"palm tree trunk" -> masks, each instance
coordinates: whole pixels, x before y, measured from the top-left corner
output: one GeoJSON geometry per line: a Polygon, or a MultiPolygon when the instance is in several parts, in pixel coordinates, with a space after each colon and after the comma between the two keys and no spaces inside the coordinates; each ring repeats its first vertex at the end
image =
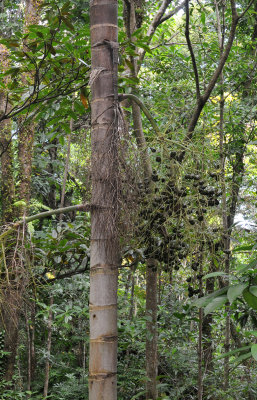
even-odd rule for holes
{"type": "Polygon", "coordinates": [[[117,283],[118,267],[120,262],[117,226],[118,222],[118,159],[117,155],[118,135],[118,123],[117,119],[118,111],[117,74],[117,52],[118,48],[117,37],[118,30],[117,19],[117,0],[93,0],[90,5],[92,70],[91,75],[92,109],[91,120],[92,130],[92,194],[91,229],[90,308],[90,347],[89,370],[89,400],[117,400],[117,283]]]}

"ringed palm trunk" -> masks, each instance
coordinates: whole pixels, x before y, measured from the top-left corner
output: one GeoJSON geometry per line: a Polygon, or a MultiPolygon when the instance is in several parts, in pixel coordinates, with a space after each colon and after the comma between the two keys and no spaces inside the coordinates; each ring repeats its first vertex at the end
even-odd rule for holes
{"type": "Polygon", "coordinates": [[[91,83],[92,99],[92,187],[91,236],[91,242],[90,295],[90,347],[89,370],[89,400],[117,400],[117,280],[119,260],[119,249],[117,229],[118,215],[118,171],[117,148],[117,61],[114,57],[117,46],[117,0],[93,0],[90,7],[92,63],[91,83]]]}

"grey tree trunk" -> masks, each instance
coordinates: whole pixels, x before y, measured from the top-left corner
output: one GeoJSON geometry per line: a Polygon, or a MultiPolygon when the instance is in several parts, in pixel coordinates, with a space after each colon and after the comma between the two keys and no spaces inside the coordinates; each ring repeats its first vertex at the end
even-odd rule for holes
{"type": "Polygon", "coordinates": [[[53,302],[53,296],[51,296],[50,299],[49,309],[49,313],[47,325],[47,357],[45,365],[45,375],[44,386],[43,399],[47,398],[48,392],[49,383],[50,369],[50,356],[51,352],[52,334],[53,312],[52,310],[53,302]]]}
{"type": "Polygon", "coordinates": [[[118,112],[117,73],[117,52],[118,48],[117,37],[118,30],[117,21],[117,0],[92,0],[90,7],[92,70],[91,74],[92,110],[91,122],[92,130],[92,196],[91,229],[90,308],[90,346],[89,369],[89,400],[117,400],[117,283],[118,267],[120,262],[117,226],[118,222],[118,158],[117,154],[118,138],[118,123],[117,118],[118,112]]]}
{"type": "Polygon", "coordinates": [[[146,382],[146,399],[153,400],[157,399],[158,394],[157,387],[157,383],[158,359],[157,355],[158,345],[157,320],[157,276],[158,278],[157,269],[157,263],[155,259],[147,259],[146,278],[146,315],[147,319],[146,324],[146,374],[148,379],[146,382]]]}

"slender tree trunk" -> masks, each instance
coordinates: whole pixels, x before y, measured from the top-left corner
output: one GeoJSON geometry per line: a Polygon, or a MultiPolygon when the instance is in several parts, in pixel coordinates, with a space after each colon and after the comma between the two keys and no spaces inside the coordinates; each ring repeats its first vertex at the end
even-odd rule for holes
{"type": "Polygon", "coordinates": [[[31,308],[30,315],[29,317],[28,310],[25,311],[26,328],[27,332],[27,365],[27,390],[30,391],[31,389],[32,383],[34,379],[35,369],[36,364],[35,347],[35,304],[33,301],[30,306],[31,308]]]}
{"type": "Polygon", "coordinates": [[[29,320],[27,312],[27,309],[25,312],[26,327],[27,335],[27,390],[30,391],[31,389],[31,344],[30,327],[29,320]]]}
{"type": "MultiPolygon", "coordinates": [[[[224,75],[222,70],[220,77],[220,101],[219,106],[220,110],[219,131],[219,140],[220,162],[220,179],[222,195],[222,211],[223,233],[223,249],[225,253],[225,271],[227,275],[229,275],[230,263],[229,253],[230,245],[230,235],[228,231],[227,203],[226,196],[225,169],[224,139],[224,109],[225,105],[224,92],[224,75]]],[[[220,59],[222,59],[224,48],[224,33],[222,29],[217,1],[215,0],[215,4],[217,21],[217,26],[218,38],[220,50],[220,59]]],[[[226,305],[227,316],[226,314],[225,331],[225,340],[224,347],[226,354],[229,350],[230,346],[230,324],[229,309],[226,305]]],[[[229,356],[224,357],[224,390],[227,391],[229,384],[229,356]]],[[[229,279],[227,278],[227,283],[229,283],[229,279]]],[[[223,14],[224,12],[224,5],[223,7],[223,14]]]]}
{"type": "Polygon", "coordinates": [[[117,59],[118,44],[117,39],[118,28],[117,19],[117,0],[93,0],[90,7],[92,70],[91,74],[92,112],[92,202],[94,206],[91,213],[91,238],[90,301],[90,348],[89,371],[89,400],[117,400],[117,283],[118,267],[120,263],[118,234],[117,230],[118,220],[118,158],[117,154],[118,138],[118,125],[117,59]]]}
{"type": "MultiPolygon", "coordinates": [[[[66,185],[69,169],[70,156],[71,142],[71,136],[73,129],[73,120],[71,117],[70,122],[70,134],[68,135],[67,152],[66,158],[65,165],[63,180],[61,197],[60,208],[63,208],[64,206],[65,197],[66,185]]],[[[62,221],[63,216],[64,215],[60,214],[60,221],[62,221]]],[[[72,109],[73,111],[74,109],[74,104],[73,102],[72,109]]]]}
{"type": "MultiPolygon", "coordinates": [[[[7,285],[2,290],[2,307],[5,308],[2,313],[3,324],[5,331],[5,350],[10,353],[6,358],[6,369],[4,377],[7,381],[11,381],[14,372],[19,334],[19,321],[21,310],[22,298],[26,284],[26,277],[24,276],[23,263],[23,258],[19,254],[23,247],[24,231],[22,240],[18,238],[14,253],[8,254],[7,263],[7,270],[10,278],[7,285]]],[[[19,179],[19,186],[17,195],[19,200],[24,200],[28,206],[30,198],[30,187],[32,163],[32,154],[34,135],[34,129],[30,126],[25,126],[21,118],[19,122],[18,141],[18,154],[20,178],[19,179]]],[[[38,12],[39,0],[27,0],[26,4],[25,19],[25,26],[37,22],[39,17],[38,12]]],[[[8,158],[4,167],[4,173],[8,172],[9,176],[6,181],[10,187],[5,189],[11,197],[14,189],[11,182],[12,178],[10,146],[8,146],[8,150],[5,154],[4,158],[8,158]]],[[[10,200],[8,205],[5,209],[6,213],[9,210],[8,214],[3,218],[13,218],[13,215],[10,215],[10,200]]],[[[26,213],[27,207],[22,206],[18,211],[18,215],[26,213]]],[[[27,87],[28,83],[25,74],[22,79],[27,87]]],[[[10,133],[8,138],[9,142],[11,138],[10,133]]],[[[7,124],[11,123],[7,121],[7,124]]]]}
{"type": "Polygon", "coordinates": [[[4,351],[10,353],[4,358],[5,369],[3,377],[6,381],[10,382],[12,379],[15,367],[15,364],[18,342],[19,314],[20,314],[20,298],[19,293],[13,285],[7,285],[3,291],[2,289],[1,312],[2,325],[5,331],[4,351]]]}
{"type": "MultiPolygon", "coordinates": [[[[19,118],[18,141],[18,149],[19,171],[20,176],[19,177],[18,199],[23,200],[26,204],[26,206],[22,206],[19,210],[19,215],[27,212],[27,208],[29,204],[31,192],[31,179],[32,169],[33,149],[35,128],[35,124],[31,121],[28,125],[22,116],[19,118]]],[[[37,24],[39,21],[39,7],[42,1],[43,0],[26,0],[25,5],[25,32],[29,25],[33,24],[37,24]]],[[[30,80],[35,78],[31,74],[23,73],[22,80],[25,86],[31,85],[30,80]]],[[[24,50],[27,51],[26,42],[24,45],[24,50]]]]}
{"type": "MultiPolygon", "coordinates": [[[[146,399],[156,400],[158,395],[157,388],[157,375],[158,371],[157,364],[158,354],[157,350],[158,346],[158,340],[156,318],[152,318],[151,322],[147,322],[148,324],[147,332],[155,332],[150,340],[146,339],[146,372],[147,376],[146,387],[146,399]]],[[[147,146],[143,131],[141,114],[139,106],[133,102],[132,105],[132,113],[135,135],[139,149],[141,150],[141,154],[144,170],[144,174],[148,188],[151,192],[153,191],[152,178],[152,169],[150,159],[148,155],[147,146]]],[[[157,305],[158,299],[157,295],[158,279],[158,274],[156,265],[157,261],[155,261],[155,265],[153,269],[153,259],[146,260],[146,274],[148,283],[146,285],[146,315],[156,315],[157,305]],[[153,288],[154,282],[156,286],[153,288]]]]}
{"type": "MultiPolygon", "coordinates": [[[[0,125],[0,142],[1,164],[1,195],[2,217],[2,223],[4,224],[12,221],[13,217],[14,190],[13,171],[13,161],[12,146],[12,142],[11,131],[12,123],[9,119],[1,122],[0,125]]],[[[0,113],[5,111],[6,103],[6,98],[4,94],[0,92],[0,113]]],[[[7,57],[7,52],[4,51],[4,47],[0,44],[0,62],[3,62],[2,58],[6,58],[4,54],[5,53],[7,57]]]]}
{"type": "Polygon", "coordinates": [[[157,278],[158,277],[157,270],[157,263],[155,259],[150,259],[147,261],[146,278],[146,318],[147,316],[146,325],[146,373],[147,377],[146,386],[146,400],[153,400],[157,399],[158,394],[157,387],[157,374],[158,368],[157,345],[157,335],[158,337],[157,328],[157,289],[158,285],[157,278]]]}
{"type": "Polygon", "coordinates": [[[31,384],[33,383],[35,375],[36,363],[35,341],[35,327],[36,313],[35,298],[34,300],[31,306],[32,306],[31,316],[30,335],[30,342],[31,350],[30,348],[31,362],[31,370],[30,374],[31,378],[31,384]]]}
{"type": "Polygon", "coordinates": [[[135,273],[137,266],[137,265],[132,267],[130,276],[131,278],[131,284],[130,301],[129,319],[129,320],[133,320],[132,319],[135,314],[135,301],[136,303],[135,294],[135,273]]]}
{"type": "Polygon", "coordinates": [[[44,399],[47,397],[48,393],[49,382],[50,364],[51,345],[52,337],[52,333],[53,313],[52,309],[53,303],[53,296],[51,296],[50,299],[49,309],[49,313],[47,327],[47,357],[45,365],[45,375],[44,388],[43,395],[44,399]]]}
{"type": "MultiPolygon", "coordinates": [[[[146,389],[146,399],[156,400],[157,396],[157,363],[158,365],[157,358],[158,358],[157,351],[158,343],[157,345],[158,337],[157,332],[156,319],[152,318],[152,322],[148,322],[148,325],[152,324],[152,327],[148,326],[147,331],[155,332],[155,333],[150,340],[146,339],[146,372],[147,376],[146,389]],[[155,359],[151,359],[153,355],[155,359]]],[[[141,157],[144,170],[144,174],[148,189],[153,190],[152,179],[152,169],[148,151],[147,145],[143,131],[141,112],[140,107],[133,100],[132,105],[132,115],[134,132],[138,147],[141,152],[141,157]]],[[[146,315],[155,315],[157,308],[157,288],[158,274],[156,265],[153,269],[153,259],[146,260],[146,276],[150,279],[146,287],[146,315]],[[151,294],[155,293],[155,294],[150,301],[151,294]],[[155,289],[151,286],[155,283],[156,285],[155,289]]],[[[134,66],[134,70],[132,73],[132,78],[137,76],[137,61],[132,57],[132,62],[134,66]]],[[[133,17],[135,11],[132,7],[130,21],[134,21],[136,17],[133,17]]],[[[137,26],[133,23],[134,29],[137,26]]]]}
{"type": "MultiPolygon", "coordinates": [[[[19,302],[17,298],[17,291],[12,279],[10,264],[12,263],[12,252],[6,250],[5,245],[2,241],[1,246],[1,251],[6,274],[5,279],[1,283],[0,316],[0,324],[4,332],[4,346],[3,350],[9,354],[4,357],[4,363],[5,367],[3,373],[3,378],[8,381],[11,380],[14,370],[16,351],[18,340],[18,321],[16,309],[19,309],[19,302]]],[[[1,121],[0,127],[1,159],[1,190],[2,212],[2,224],[9,223],[13,220],[14,189],[13,172],[12,140],[11,135],[11,128],[12,124],[10,120],[1,121]]],[[[3,71],[8,68],[8,52],[4,46],[0,44],[0,63],[3,71]]],[[[0,114],[9,108],[6,95],[2,90],[0,93],[0,114]]],[[[5,83],[9,83],[6,78],[5,83]]]]}
{"type": "MultiPolygon", "coordinates": [[[[199,325],[198,346],[198,400],[202,400],[203,396],[203,310],[201,307],[199,310],[199,325]]],[[[203,246],[201,246],[200,251],[200,257],[199,262],[200,266],[199,271],[200,276],[204,275],[203,274],[203,246]]],[[[203,290],[202,277],[199,281],[199,284],[200,296],[204,295],[203,294],[203,290]]]]}
{"type": "MultiPolygon", "coordinates": [[[[206,373],[211,372],[213,368],[213,359],[212,336],[212,328],[211,323],[212,325],[213,319],[212,315],[211,313],[206,316],[204,316],[203,321],[202,332],[203,330],[203,360],[204,368],[206,373]]],[[[214,290],[214,278],[210,278],[206,280],[205,293],[206,295],[212,293],[214,290]]],[[[211,265],[209,271],[210,273],[215,271],[214,264],[212,260],[211,261],[211,265]]]]}

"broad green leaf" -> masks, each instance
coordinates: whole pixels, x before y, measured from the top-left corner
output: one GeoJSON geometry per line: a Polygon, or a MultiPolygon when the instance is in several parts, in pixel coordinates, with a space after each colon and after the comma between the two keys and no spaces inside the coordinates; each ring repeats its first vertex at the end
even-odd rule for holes
{"type": "Polygon", "coordinates": [[[219,360],[226,357],[227,356],[231,356],[238,353],[239,352],[244,351],[250,348],[251,347],[249,344],[248,346],[244,346],[231,351],[227,352],[216,358],[214,359],[219,360]]]}
{"type": "Polygon", "coordinates": [[[254,245],[242,245],[244,246],[235,247],[237,248],[233,249],[233,252],[237,252],[246,251],[252,250],[253,246],[254,245]]]}
{"type": "Polygon", "coordinates": [[[131,398],[131,400],[133,400],[137,399],[143,395],[145,395],[146,391],[145,390],[138,393],[131,398]]]}
{"type": "Polygon", "coordinates": [[[174,312],[173,315],[179,319],[181,320],[182,319],[185,317],[185,314],[177,312],[174,312]]]}
{"type": "Polygon", "coordinates": [[[228,287],[224,287],[224,288],[218,290],[210,294],[200,298],[194,301],[192,305],[200,308],[203,307],[205,307],[207,305],[215,298],[226,293],[227,293],[228,287]]]}
{"type": "Polygon", "coordinates": [[[36,34],[37,36],[43,39],[44,37],[43,33],[39,31],[37,31],[36,34]]]}
{"type": "Polygon", "coordinates": [[[248,285],[247,283],[241,283],[243,284],[239,284],[229,287],[227,294],[228,299],[231,304],[237,297],[241,295],[243,291],[248,285]]]}
{"type": "Polygon", "coordinates": [[[141,27],[139,28],[133,32],[131,36],[134,37],[135,37],[139,36],[143,29],[143,27],[141,27]]]}
{"type": "Polygon", "coordinates": [[[227,275],[226,273],[221,271],[216,271],[218,272],[213,272],[208,274],[203,277],[203,279],[207,279],[212,277],[223,276],[227,276],[227,275]]]}
{"type": "Polygon", "coordinates": [[[24,206],[25,207],[26,206],[26,202],[23,200],[19,200],[21,201],[17,201],[12,205],[15,207],[23,207],[24,206]]]}
{"type": "Polygon", "coordinates": [[[247,265],[240,269],[240,273],[247,271],[251,269],[252,269],[257,266],[257,259],[255,259],[252,261],[247,265]]]}
{"type": "Polygon", "coordinates": [[[222,296],[215,298],[206,306],[204,310],[204,314],[207,315],[212,312],[224,305],[227,301],[227,296],[222,296]]]}
{"type": "Polygon", "coordinates": [[[249,290],[256,298],[257,296],[257,286],[250,286],[249,290]]]}
{"type": "Polygon", "coordinates": [[[75,30],[73,25],[72,24],[70,20],[62,15],[61,18],[65,25],[72,31],[73,31],[75,30]]]}
{"type": "Polygon", "coordinates": [[[257,330],[253,330],[255,331],[249,331],[248,333],[257,337],[257,330]]]}
{"type": "Polygon", "coordinates": [[[245,288],[243,292],[243,296],[248,305],[254,309],[257,310],[257,297],[250,292],[248,288],[245,288]]]}
{"type": "Polygon", "coordinates": [[[257,344],[253,344],[255,345],[252,345],[251,349],[251,353],[254,359],[257,361],[257,344]]]}
{"type": "Polygon", "coordinates": [[[238,363],[236,364],[238,364],[242,363],[240,362],[243,361],[251,357],[252,356],[251,352],[247,352],[249,353],[243,354],[233,361],[236,362],[238,363]]]}
{"type": "Polygon", "coordinates": [[[58,138],[61,145],[64,146],[65,142],[64,136],[59,136],[59,138],[58,138]]]}
{"type": "Polygon", "coordinates": [[[47,43],[46,46],[50,53],[54,55],[56,55],[56,51],[52,45],[51,43],[47,43]]]}
{"type": "Polygon", "coordinates": [[[70,1],[68,1],[62,6],[61,11],[62,14],[67,12],[69,9],[71,5],[70,1]]]}
{"type": "Polygon", "coordinates": [[[202,23],[204,26],[206,22],[205,13],[205,12],[203,12],[202,11],[201,16],[200,18],[202,23]]]}

